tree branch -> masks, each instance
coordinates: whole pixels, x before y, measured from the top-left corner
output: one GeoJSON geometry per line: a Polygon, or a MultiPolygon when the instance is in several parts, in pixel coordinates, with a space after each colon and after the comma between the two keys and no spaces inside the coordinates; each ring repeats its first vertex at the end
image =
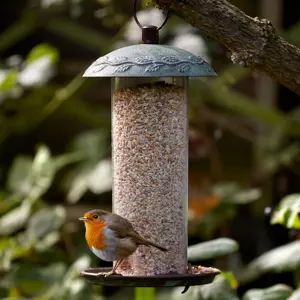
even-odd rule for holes
{"type": "MultiPolygon", "coordinates": [[[[281,37],[276,34],[275,30],[270,21],[263,19],[253,18],[247,15],[226,0],[172,0],[172,11],[181,17],[193,26],[198,28],[205,34],[211,37],[227,47],[232,53],[231,60],[235,63],[247,67],[263,71],[300,96],[300,49],[289,43],[281,37]]],[[[158,4],[164,4],[167,0],[153,0],[158,4]]]]}

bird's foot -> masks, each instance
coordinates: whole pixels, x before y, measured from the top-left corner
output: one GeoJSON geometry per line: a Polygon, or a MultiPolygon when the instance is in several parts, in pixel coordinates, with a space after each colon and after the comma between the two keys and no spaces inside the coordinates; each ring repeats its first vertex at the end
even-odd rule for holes
{"type": "Polygon", "coordinates": [[[103,277],[101,276],[107,277],[115,273],[112,271],[106,273],[100,272],[95,275],[98,277],[103,277]]]}
{"type": "Polygon", "coordinates": [[[113,269],[112,271],[105,273],[104,276],[105,278],[109,276],[114,274],[115,272],[113,269]]]}

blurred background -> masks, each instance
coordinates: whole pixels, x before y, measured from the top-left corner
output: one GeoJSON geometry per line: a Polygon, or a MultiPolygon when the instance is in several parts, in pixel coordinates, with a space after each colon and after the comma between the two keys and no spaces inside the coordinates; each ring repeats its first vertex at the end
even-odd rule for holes
{"type": "MultiPolygon", "coordinates": [[[[133,0],[11,0],[0,2],[0,249],[0,299],[134,299],[147,300],[154,299],[154,289],[146,289],[93,287],[77,275],[81,270],[90,266],[109,266],[92,255],[85,242],[83,224],[77,220],[87,210],[97,208],[111,210],[111,124],[110,79],[83,79],[82,75],[86,68],[100,56],[120,47],[140,42],[140,30],[132,20],[133,0]]],[[[210,285],[192,288],[183,296],[180,289],[156,289],[156,299],[219,299],[298,299],[296,289],[300,287],[300,122],[299,97],[262,74],[232,65],[227,49],[177,17],[173,15],[161,32],[161,43],[177,46],[201,56],[213,66],[220,77],[209,79],[191,80],[189,106],[189,156],[189,252],[189,258],[192,263],[220,268],[224,272],[210,285]]],[[[280,34],[290,42],[300,47],[300,2],[292,0],[235,0],[231,2],[253,17],[258,16],[270,19],[280,34]]],[[[141,23],[159,25],[164,15],[142,0],[139,15],[141,23]]]]}

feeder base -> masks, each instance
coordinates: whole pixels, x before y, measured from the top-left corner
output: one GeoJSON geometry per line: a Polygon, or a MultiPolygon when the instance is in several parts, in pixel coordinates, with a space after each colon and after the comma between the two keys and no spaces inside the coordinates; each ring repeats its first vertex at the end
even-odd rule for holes
{"type": "Polygon", "coordinates": [[[112,270],[112,268],[94,268],[88,269],[81,271],[81,275],[90,283],[94,285],[116,286],[125,287],[166,287],[185,286],[183,293],[187,291],[190,285],[191,286],[208,284],[214,281],[215,276],[221,273],[220,270],[214,268],[196,267],[189,266],[189,269],[191,269],[191,274],[175,275],[167,275],[145,276],[123,276],[119,274],[113,274],[105,277],[105,273],[106,273],[112,270]],[[99,273],[103,273],[103,275],[99,275],[99,273]]]}

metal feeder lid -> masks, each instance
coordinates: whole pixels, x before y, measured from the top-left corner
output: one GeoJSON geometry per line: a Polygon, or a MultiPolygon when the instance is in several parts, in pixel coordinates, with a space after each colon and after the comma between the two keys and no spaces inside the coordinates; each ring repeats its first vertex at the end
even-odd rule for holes
{"type": "Polygon", "coordinates": [[[194,77],[215,76],[217,75],[210,65],[200,57],[193,55],[193,54],[182,49],[170,46],[154,44],[140,44],[121,48],[114,51],[96,60],[85,72],[83,77],[194,77]]]}

